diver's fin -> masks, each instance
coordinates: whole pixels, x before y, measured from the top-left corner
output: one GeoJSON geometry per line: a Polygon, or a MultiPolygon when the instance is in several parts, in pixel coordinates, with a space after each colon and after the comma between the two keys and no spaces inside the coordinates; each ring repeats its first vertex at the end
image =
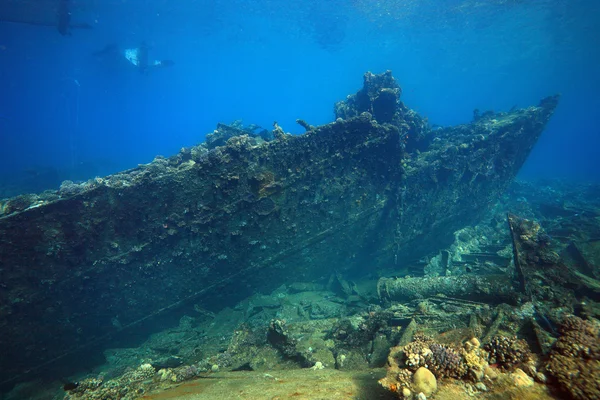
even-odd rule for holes
{"type": "Polygon", "coordinates": [[[174,61],[170,60],[155,60],[152,65],[154,67],[169,67],[174,65],[175,64],[174,61]]]}

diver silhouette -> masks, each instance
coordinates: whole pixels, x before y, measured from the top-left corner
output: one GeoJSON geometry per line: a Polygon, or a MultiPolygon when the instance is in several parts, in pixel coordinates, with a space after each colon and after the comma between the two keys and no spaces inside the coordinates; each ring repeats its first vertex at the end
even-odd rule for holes
{"type": "Polygon", "coordinates": [[[174,61],[170,60],[150,60],[148,55],[149,51],[148,45],[143,41],[138,48],[130,48],[122,50],[115,44],[111,44],[106,46],[101,50],[92,54],[99,58],[123,58],[138,69],[140,73],[145,74],[154,69],[174,66],[174,61]]]}

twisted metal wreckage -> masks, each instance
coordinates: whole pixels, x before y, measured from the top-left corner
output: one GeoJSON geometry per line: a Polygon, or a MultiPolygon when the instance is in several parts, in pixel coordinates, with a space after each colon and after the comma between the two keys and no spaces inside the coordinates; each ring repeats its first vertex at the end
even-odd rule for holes
{"type": "Polygon", "coordinates": [[[363,89],[335,105],[336,121],[319,127],[298,121],[308,131],[294,137],[275,124],[273,132],[222,125],[201,144],[168,158],[158,157],[148,165],[78,185],[65,182],[60,190],[0,200],[0,355],[0,380],[8,380],[111,336],[194,300],[209,309],[219,309],[257,291],[269,291],[283,283],[296,280],[307,281],[329,277],[334,270],[343,272],[398,268],[451,242],[453,232],[480,219],[516,175],[555,109],[558,97],[549,97],[536,106],[504,113],[476,113],[473,123],[433,130],[421,116],[400,102],[401,90],[389,71],[381,75],[365,74],[363,89]]]}

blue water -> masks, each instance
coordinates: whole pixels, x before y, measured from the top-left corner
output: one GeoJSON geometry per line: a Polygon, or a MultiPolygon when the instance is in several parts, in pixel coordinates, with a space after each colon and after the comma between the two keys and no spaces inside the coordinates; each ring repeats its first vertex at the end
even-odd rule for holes
{"type": "Polygon", "coordinates": [[[70,36],[61,36],[56,28],[0,22],[0,185],[39,175],[39,171],[52,171],[50,185],[61,179],[81,180],[122,170],[151,161],[156,154],[171,155],[182,147],[196,144],[220,122],[228,123],[238,119],[270,128],[275,120],[287,131],[302,133],[295,121],[299,117],[316,126],[333,120],[333,103],[361,88],[363,72],[391,69],[403,88],[402,101],[436,124],[447,125],[471,121],[473,109],[506,111],[516,106],[536,105],[541,98],[558,92],[563,94],[559,108],[520,174],[525,178],[565,177],[576,180],[600,180],[600,112],[600,1],[594,0],[519,1],[515,0],[458,1],[286,0],[177,0],[74,0],[72,22],[88,22],[94,29],[73,29],[70,36]],[[124,50],[147,42],[150,59],[173,60],[176,65],[142,74],[126,61],[108,57],[100,59],[91,55],[112,43],[124,50]]]}

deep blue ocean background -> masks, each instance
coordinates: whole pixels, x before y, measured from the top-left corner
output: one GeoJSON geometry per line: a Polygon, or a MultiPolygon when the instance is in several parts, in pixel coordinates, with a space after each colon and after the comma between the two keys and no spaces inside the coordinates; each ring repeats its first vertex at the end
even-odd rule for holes
{"type": "Polygon", "coordinates": [[[403,89],[402,101],[438,125],[450,125],[470,122],[474,109],[503,111],[536,104],[545,96],[562,93],[561,104],[520,174],[528,179],[561,177],[576,180],[600,180],[600,73],[600,0],[519,1],[515,0],[415,0],[411,1],[331,0],[82,0],[73,2],[72,21],[92,24],[93,30],[73,30],[72,36],[61,36],[55,28],[0,22],[0,186],[30,191],[58,186],[63,178],[78,181],[115,172],[151,161],[155,155],[169,156],[181,148],[199,143],[220,122],[229,123],[238,119],[270,128],[275,120],[287,131],[299,134],[304,130],[294,122],[299,117],[314,125],[333,121],[333,103],[359,90],[365,71],[378,73],[391,69],[403,89]],[[150,47],[150,59],[172,59],[176,65],[141,75],[132,65],[94,57],[93,53],[112,43],[122,48],[136,47],[144,40],[150,47]]]}

